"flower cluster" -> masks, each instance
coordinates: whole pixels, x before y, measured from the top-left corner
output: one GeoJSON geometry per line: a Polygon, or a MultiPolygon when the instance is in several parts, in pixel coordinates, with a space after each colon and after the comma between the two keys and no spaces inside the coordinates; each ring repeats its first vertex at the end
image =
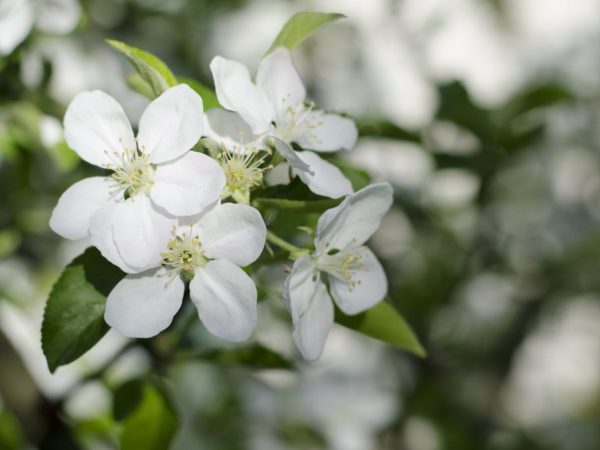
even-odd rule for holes
{"type": "Polygon", "coordinates": [[[81,8],[77,0],[0,0],[0,46],[0,56],[8,55],[25,39],[34,27],[43,32],[59,34],[66,34],[72,31],[78,24],[81,13],[81,8]]]}
{"type": "Polygon", "coordinates": [[[306,360],[319,358],[334,318],[332,299],[345,314],[358,314],[385,298],[388,280],[380,264],[364,243],[373,234],[392,203],[392,190],[388,184],[371,185],[353,194],[352,184],[335,165],[318,155],[322,152],[347,151],[353,148],[359,135],[352,119],[319,110],[306,100],[306,92],[287,49],[279,48],[262,58],[254,81],[244,65],[217,56],[211,63],[218,101],[224,109],[204,111],[201,97],[184,83],[170,88],[150,103],[140,120],[136,137],[122,107],[112,97],[100,91],[82,92],[69,105],[64,120],[66,143],[84,160],[107,171],[105,175],[88,178],[74,184],[61,196],[49,222],[55,232],[68,239],[88,238],[104,257],[127,274],[108,295],[104,320],[127,337],[152,337],[168,327],[181,306],[188,284],[189,294],[205,327],[214,335],[233,342],[248,340],[257,323],[257,290],[253,280],[242,268],[255,262],[262,253],[268,234],[261,212],[250,205],[253,191],[266,183],[264,175],[276,165],[286,165],[291,178],[297,176],[316,195],[342,200],[337,206],[324,212],[318,222],[313,250],[300,248],[289,253],[294,263],[283,290],[284,301],[292,316],[294,340],[306,360]],[[197,145],[202,137],[206,145],[197,145]]]}

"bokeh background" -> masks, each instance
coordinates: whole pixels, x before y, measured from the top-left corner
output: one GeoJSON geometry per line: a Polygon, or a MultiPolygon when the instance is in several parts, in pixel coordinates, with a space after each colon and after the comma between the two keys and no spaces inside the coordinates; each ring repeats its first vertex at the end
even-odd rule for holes
{"type": "MultiPolygon", "coordinates": [[[[0,62],[0,448],[116,449],[112,391],[125,381],[150,372],[160,374],[172,392],[181,423],[172,449],[499,450],[597,450],[600,446],[600,22],[600,0],[297,0],[84,0],[76,30],[62,35],[35,28],[23,44],[0,62]],[[373,181],[389,180],[395,187],[395,204],[371,242],[385,266],[390,280],[390,297],[424,343],[429,355],[424,361],[338,326],[333,329],[321,360],[309,365],[299,360],[291,342],[289,318],[281,312],[278,284],[284,275],[282,269],[260,275],[265,282],[255,340],[294,360],[294,370],[262,370],[215,362],[191,354],[158,368],[150,350],[130,343],[112,331],[82,359],[50,375],[40,348],[40,328],[45,300],[60,271],[87,243],[62,241],[48,229],[48,219],[60,193],[91,171],[62,142],[60,120],[69,101],[82,90],[103,89],[118,99],[135,123],[148,101],[128,88],[124,77],[131,72],[123,58],[103,43],[106,38],[118,39],[157,54],[176,72],[212,85],[207,63],[217,54],[241,61],[253,69],[288,17],[301,10],[341,12],[348,17],[322,29],[293,54],[312,99],[323,107],[355,116],[363,135],[355,149],[343,156],[347,163],[366,170],[373,181]]],[[[198,325],[198,342],[210,346],[210,340],[198,325]]]]}

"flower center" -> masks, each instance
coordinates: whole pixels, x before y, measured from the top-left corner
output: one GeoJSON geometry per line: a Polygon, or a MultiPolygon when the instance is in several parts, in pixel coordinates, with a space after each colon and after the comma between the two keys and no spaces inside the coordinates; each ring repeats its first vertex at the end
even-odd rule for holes
{"type": "Polygon", "coordinates": [[[363,256],[359,252],[353,251],[346,251],[333,254],[328,253],[321,255],[315,257],[315,266],[317,270],[325,272],[334,277],[344,281],[351,290],[362,283],[354,278],[356,271],[362,270],[366,270],[366,267],[362,260],[363,256]]]}
{"type": "Polygon", "coordinates": [[[111,177],[114,181],[117,188],[124,190],[126,197],[132,197],[140,193],[149,193],[154,183],[155,166],[149,162],[149,155],[136,148],[125,148],[121,155],[113,155],[114,163],[107,167],[114,171],[111,177]]]}
{"type": "Polygon", "coordinates": [[[232,197],[237,203],[249,204],[250,194],[251,189],[262,184],[264,172],[270,167],[261,167],[269,153],[252,149],[242,153],[235,153],[224,150],[218,155],[218,160],[226,176],[226,185],[221,195],[222,199],[232,197]]]}
{"type": "Polygon", "coordinates": [[[185,234],[178,234],[169,240],[166,250],[162,254],[161,265],[174,274],[181,274],[185,280],[192,280],[196,268],[204,266],[208,261],[203,252],[199,238],[193,233],[191,227],[189,233],[185,234]]]}
{"type": "Polygon", "coordinates": [[[311,114],[315,106],[314,102],[306,105],[303,104],[295,107],[289,106],[284,109],[282,114],[278,118],[275,125],[275,135],[286,142],[291,142],[303,136],[312,135],[312,129],[322,124],[320,118],[321,113],[315,114],[311,114]]]}

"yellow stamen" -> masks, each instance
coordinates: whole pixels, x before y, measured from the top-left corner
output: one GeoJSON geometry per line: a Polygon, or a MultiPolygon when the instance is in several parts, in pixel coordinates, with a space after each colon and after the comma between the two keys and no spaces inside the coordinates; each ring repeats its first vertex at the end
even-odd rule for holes
{"type": "Polygon", "coordinates": [[[249,204],[250,194],[252,189],[262,184],[264,172],[272,167],[263,165],[270,152],[251,149],[242,152],[234,153],[223,149],[218,156],[218,160],[225,173],[226,179],[226,185],[221,195],[222,199],[231,197],[238,203],[249,204]]]}
{"type": "Polygon", "coordinates": [[[155,168],[149,161],[149,155],[137,148],[125,148],[121,154],[113,153],[108,155],[116,162],[106,167],[114,171],[111,177],[115,183],[113,187],[120,190],[124,190],[126,196],[132,197],[140,193],[149,193],[154,183],[153,178],[154,178],[155,168]]]}

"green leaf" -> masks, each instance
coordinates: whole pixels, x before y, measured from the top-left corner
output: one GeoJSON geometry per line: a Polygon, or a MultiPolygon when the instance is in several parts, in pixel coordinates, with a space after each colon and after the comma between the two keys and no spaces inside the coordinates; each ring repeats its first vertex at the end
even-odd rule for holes
{"type": "Polygon", "coordinates": [[[408,324],[392,305],[385,301],[383,301],[366,311],[357,315],[351,316],[346,315],[336,308],[335,317],[335,321],[339,324],[371,337],[393,345],[397,347],[408,351],[420,357],[425,357],[426,353],[424,349],[408,324]]]}
{"type": "Polygon", "coordinates": [[[53,287],[47,302],[42,325],[42,346],[50,371],[54,372],[57,367],[74,361],[97,343],[109,329],[103,319],[106,297],[116,284],[125,275],[118,268],[107,262],[95,248],[89,248],[80,256],[67,266],[53,287]]]}
{"type": "Polygon", "coordinates": [[[355,192],[367,186],[370,182],[371,178],[367,171],[341,162],[337,162],[337,166],[351,183],[355,192]]]}
{"type": "Polygon", "coordinates": [[[305,184],[296,176],[288,185],[282,186],[280,185],[267,187],[256,191],[253,196],[252,205],[257,208],[271,208],[283,210],[288,210],[300,213],[304,213],[321,212],[338,205],[344,199],[332,199],[319,196],[311,192],[305,184]]]}
{"type": "Polygon", "coordinates": [[[195,80],[190,78],[184,77],[178,77],[178,82],[186,84],[199,94],[203,101],[203,106],[205,111],[215,108],[219,108],[221,107],[214,91],[195,80]]]}
{"type": "Polygon", "coordinates": [[[269,49],[265,54],[268,54],[279,47],[284,47],[290,49],[296,48],[315,31],[322,26],[328,23],[336,20],[345,17],[343,14],[333,13],[309,12],[299,12],[290,18],[284,26],[269,49]]]}
{"type": "Polygon", "coordinates": [[[222,366],[231,366],[240,365],[256,369],[292,369],[292,363],[278,353],[257,343],[251,345],[224,350],[217,350],[206,352],[201,355],[202,359],[215,362],[222,366]]]}
{"type": "Polygon", "coordinates": [[[563,85],[552,83],[546,83],[529,87],[510,99],[501,111],[505,115],[511,117],[517,116],[535,109],[547,107],[562,103],[574,101],[576,98],[574,94],[563,85]]]}
{"type": "Polygon", "coordinates": [[[119,386],[115,391],[113,397],[113,416],[115,420],[120,421],[124,420],[128,416],[132,414],[138,407],[143,398],[144,390],[144,379],[137,378],[128,381],[119,386]]]}
{"type": "Polygon", "coordinates": [[[163,92],[167,89],[177,84],[177,80],[165,63],[155,56],[149,53],[137,48],[129,46],[125,43],[113,40],[105,41],[114,48],[124,54],[141,78],[148,86],[154,97],[158,97],[163,92]]]}
{"type": "Polygon", "coordinates": [[[469,93],[465,87],[461,82],[455,81],[439,86],[439,96],[440,100],[436,116],[438,119],[447,120],[456,124],[468,130],[478,137],[483,144],[493,144],[496,140],[496,130],[489,111],[477,105],[472,99],[469,93]]]}
{"type": "Polygon", "coordinates": [[[126,81],[127,85],[133,90],[137,92],[147,98],[151,100],[155,98],[154,94],[151,88],[145,80],[141,77],[139,73],[135,72],[126,77],[126,81]]]}
{"type": "Polygon", "coordinates": [[[178,419],[176,413],[163,389],[159,388],[155,383],[147,382],[142,388],[142,398],[134,412],[127,417],[123,423],[120,446],[120,450],[167,450],[178,428],[178,419]]]}
{"type": "Polygon", "coordinates": [[[421,136],[419,132],[405,129],[401,127],[389,120],[385,119],[376,119],[371,118],[367,119],[358,119],[356,122],[359,132],[359,136],[364,137],[369,137],[390,139],[413,142],[417,143],[421,142],[421,136]]]}
{"type": "Polygon", "coordinates": [[[26,448],[22,429],[20,423],[12,413],[5,409],[0,409],[0,448],[6,450],[21,450],[26,448]]]}
{"type": "Polygon", "coordinates": [[[300,213],[312,213],[321,212],[336,206],[340,203],[341,199],[332,199],[308,201],[284,199],[266,198],[258,198],[252,201],[252,205],[256,208],[270,208],[293,211],[300,213]]]}

